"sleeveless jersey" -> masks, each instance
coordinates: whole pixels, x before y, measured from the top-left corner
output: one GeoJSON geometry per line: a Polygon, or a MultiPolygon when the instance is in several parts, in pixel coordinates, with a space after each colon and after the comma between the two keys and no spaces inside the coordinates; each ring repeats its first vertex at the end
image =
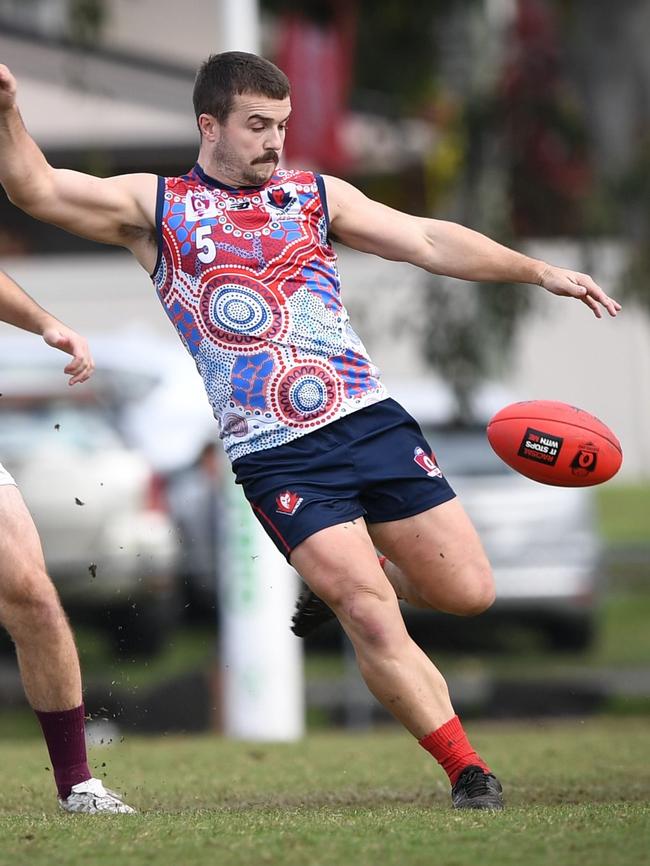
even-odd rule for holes
{"type": "Polygon", "coordinates": [[[268,182],[258,187],[229,188],[207,176],[197,164],[187,176],[159,179],[157,209],[159,256],[152,278],[160,300],[200,372],[231,461],[250,453],[282,445],[388,396],[342,304],[336,254],[328,238],[327,206],[323,179],[307,171],[277,170],[268,182]]]}

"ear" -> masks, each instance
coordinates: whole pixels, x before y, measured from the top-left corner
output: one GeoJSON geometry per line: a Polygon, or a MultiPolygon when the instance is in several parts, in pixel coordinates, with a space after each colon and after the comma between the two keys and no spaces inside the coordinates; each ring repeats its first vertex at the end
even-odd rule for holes
{"type": "Polygon", "coordinates": [[[218,141],[220,137],[220,126],[216,118],[208,114],[204,113],[199,115],[197,121],[201,134],[202,138],[211,143],[214,143],[218,141]]]}

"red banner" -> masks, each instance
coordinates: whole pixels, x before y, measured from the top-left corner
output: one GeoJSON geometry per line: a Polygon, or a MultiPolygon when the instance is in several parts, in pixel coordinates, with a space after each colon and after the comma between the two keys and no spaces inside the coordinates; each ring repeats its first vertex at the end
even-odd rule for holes
{"type": "Polygon", "coordinates": [[[341,128],[346,114],[353,64],[355,21],[353,3],[346,3],[344,8],[334,10],[331,22],[322,24],[301,15],[286,15],[281,22],[281,36],[277,62],[290,79],[292,87],[292,113],[285,148],[286,164],[331,171],[343,170],[348,162],[341,136],[341,128]]]}

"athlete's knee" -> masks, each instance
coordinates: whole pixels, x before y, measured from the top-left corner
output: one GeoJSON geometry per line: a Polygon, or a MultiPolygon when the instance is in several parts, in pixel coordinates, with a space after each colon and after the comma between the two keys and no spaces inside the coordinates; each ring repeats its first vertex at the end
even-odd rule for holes
{"type": "Polygon", "coordinates": [[[15,631],[25,632],[53,628],[58,624],[66,620],[56,590],[44,568],[31,566],[22,570],[19,568],[12,576],[12,580],[3,581],[0,590],[0,613],[5,627],[14,635],[15,631]]]}
{"type": "Polygon", "coordinates": [[[493,582],[492,584],[481,587],[474,588],[469,594],[459,615],[470,616],[476,616],[488,610],[494,603],[496,596],[493,582]]]}
{"type": "Polygon", "coordinates": [[[377,647],[390,644],[395,632],[395,618],[400,616],[395,596],[384,588],[365,585],[358,585],[343,594],[338,604],[337,615],[353,640],[358,640],[377,647]]]}
{"type": "Polygon", "coordinates": [[[470,564],[463,576],[463,590],[457,601],[457,608],[454,613],[464,616],[474,616],[482,613],[492,606],[496,597],[493,573],[488,561],[484,558],[470,564]]]}
{"type": "Polygon", "coordinates": [[[495,601],[495,589],[492,571],[487,558],[479,557],[463,565],[446,583],[446,589],[442,589],[435,575],[419,589],[421,599],[425,605],[433,609],[461,616],[475,616],[487,610],[495,601]]]}

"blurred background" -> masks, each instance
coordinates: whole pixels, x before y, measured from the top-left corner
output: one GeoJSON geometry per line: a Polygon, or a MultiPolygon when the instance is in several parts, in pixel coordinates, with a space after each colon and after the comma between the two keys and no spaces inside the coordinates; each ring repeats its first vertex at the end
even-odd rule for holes
{"type": "MultiPolygon", "coordinates": [[[[419,418],[444,470],[474,519],[494,566],[500,600],[488,614],[471,621],[404,609],[409,630],[447,675],[456,708],[466,717],[650,712],[650,399],[650,59],[644,39],[650,25],[650,0],[628,0],[613,12],[606,0],[232,0],[0,0],[0,59],[15,72],[25,124],[52,164],[103,176],[137,171],[181,175],[194,163],[199,144],[190,98],[196,68],[211,52],[256,49],[282,67],[293,82],[293,112],[284,163],[344,176],[371,196],[409,213],[456,220],[537,257],[588,272],[625,307],[618,319],[597,321],[585,308],[528,288],[462,283],[339,248],[345,304],[394,396],[419,418]],[[534,398],[569,401],[601,417],[620,437],[625,459],[620,475],[600,489],[570,490],[540,486],[509,471],[491,452],[483,435],[486,419],[509,401],[534,398]]],[[[0,265],[43,305],[91,340],[98,366],[93,382],[68,390],[59,356],[34,337],[0,324],[0,459],[15,476],[40,530],[49,567],[77,632],[90,714],[122,730],[219,730],[218,593],[230,477],[199,377],[162,311],[147,276],[125,252],[89,243],[31,219],[0,195],[0,265]]],[[[308,724],[364,727],[386,719],[357,676],[342,633],[332,626],[306,640],[305,667],[308,724]]],[[[35,733],[17,676],[9,638],[0,652],[0,731],[35,733]]]]}

